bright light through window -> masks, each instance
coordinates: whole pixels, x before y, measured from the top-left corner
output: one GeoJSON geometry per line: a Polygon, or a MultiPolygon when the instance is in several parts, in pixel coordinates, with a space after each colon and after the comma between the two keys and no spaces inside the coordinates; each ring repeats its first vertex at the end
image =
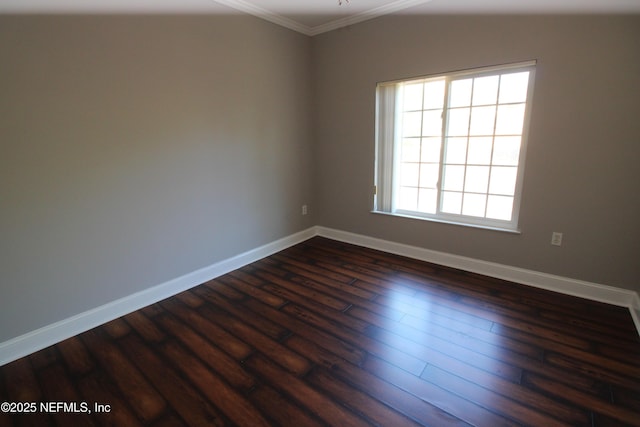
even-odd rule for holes
{"type": "Polygon", "coordinates": [[[376,194],[376,210],[386,212],[511,229],[516,229],[522,179],[522,166],[535,63],[527,63],[382,84],[378,86],[378,122],[376,194]]]}

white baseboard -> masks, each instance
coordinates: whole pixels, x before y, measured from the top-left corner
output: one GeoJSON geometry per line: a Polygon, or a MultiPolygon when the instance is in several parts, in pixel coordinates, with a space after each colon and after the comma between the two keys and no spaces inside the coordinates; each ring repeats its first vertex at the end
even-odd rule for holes
{"type": "Polygon", "coordinates": [[[260,259],[316,236],[320,236],[425,261],[575,296],[629,308],[636,327],[640,334],[640,298],[636,292],[618,288],[509,266],[393,242],[367,236],[319,226],[315,226],[310,228],[195,271],[147,289],[46,326],[9,340],[0,344],[0,366],[132,312],[208,281],[260,259]]]}
{"type": "Polygon", "coordinates": [[[0,366],[25,356],[110,321],[213,279],[236,269],[306,240],[317,234],[314,226],[310,228],[203,268],[158,285],[133,294],[38,329],[4,342],[0,344],[0,366]]]}
{"type": "Polygon", "coordinates": [[[515,267],[431,250],[329,228],[318,226],[315,234],[328,238],[429,262],[489,276],[548,290],[623,307],[629,308],[637,330],[640,335],[640,298],[636,292],[619,288],[515,267]]]}

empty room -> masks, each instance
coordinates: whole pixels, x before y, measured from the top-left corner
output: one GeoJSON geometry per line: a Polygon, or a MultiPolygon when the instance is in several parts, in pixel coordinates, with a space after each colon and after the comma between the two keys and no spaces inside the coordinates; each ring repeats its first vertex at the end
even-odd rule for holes
{"type": "Polygon", "coordinates": [[[640,426],[640,167],[640,3],[636,0],[156,0],[0,0],[0,426],[640,426]]]}

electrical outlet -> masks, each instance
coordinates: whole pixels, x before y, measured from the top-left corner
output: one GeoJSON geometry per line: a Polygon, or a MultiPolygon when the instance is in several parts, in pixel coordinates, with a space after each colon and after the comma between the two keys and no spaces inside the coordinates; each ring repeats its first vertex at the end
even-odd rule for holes
{"type": "Polygon", "coordinates": [[[552,235],[551,241],[551,245],[557,246],[561,246],[562,244],[563,233],[559,232],[553,232],[552,235]]]}
{"type": "Polygon", "coordinates": [[[307,215],[308,211],[308,207],[305,203],[305,205],[302,205],[301,211],[302,215],[307,215]]]}

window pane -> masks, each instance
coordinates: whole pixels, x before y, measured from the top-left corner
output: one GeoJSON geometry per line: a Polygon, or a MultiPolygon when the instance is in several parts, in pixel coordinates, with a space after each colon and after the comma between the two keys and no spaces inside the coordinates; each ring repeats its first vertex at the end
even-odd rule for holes
{"type": "Polygon", "coordinates": [[[413,188],[401,187],[399,193],[399,197],[397,201],[396,209],[406,210],[410,210],[415,211],[417,207],[417,200],[418,192],[417,188],[413,188]]]}
{"type": "Polygon", "coordinates": [[[525,104],[517,104],[513,105],[499,105],[498,110],[495,135],[519,135],[522,133],[523,127],[525,108],[525,104]]]}
{"type": "Polygon", "coordinates": [[[489,166],[468,166],[466,172],[464,192],[486,193],[489,181],[489,166]]]}
{"type": "Polygon", "coordinates": [[[484,136],[493,135],[495,122],[495,118],[496,106],[490,106],[488,107],[476,107],[472,108],[471,116],[470,135],[484,136]]]}
{"type": "Polygon", "coordinates": [[[514,195],[517,173],[517,167],[493,167],[491,171],[491,178],[489,191],[491,194],[514,195]]]}
{"type": "Polygon", "coordinates": [[[444,102],[445,80],[440,80],[436,81],[432,81],[424,84],[424,109],[433,109],[443,108],[444,102]]]}
{"type": "Polygon", "coordinates": [[[422,136],[440,136],[442,133],[442,110],[431,110],[423,112],[422,136]]]}
{"type": "Polygon", "coordinates": [[[421,128],[422,112],[410,112],[403,114],[402,131],[402,135],[405,137],[412,137],[421,136],[421,128]]]}
{"type": "Polygon", "coordinates": [[[442,195],[442,211],[446,213],[461,214],[462,198],[462,193],[454,192],[448,192],[444,191],[442,195]]]}
{"type": "Polygon", "coordinates": [[[400,170],[400,186],[410,186],[417,187],[419,178],[419,164],[409,163],[402,163],[400,170]]]}
{"type": "Polygon", "coordinates": [[[444,183],[443,187],[445,190],[462,191],[463,189],[465,166],[445,166],[444,171],[444,183]]]}
{"type": "Polygon", "coordinates": [[[422,98],[423,92],[423,83],[417,84],[410,84],[404,85],[403,98],[403,111],[410,111],[421,110],[423,102],[422,98]]]}
{"type": "Polygon", "coordinates": [[[420,167],[420,179],[419,186],[427,188],[437,188],[437,185],[439,173],[439,164],[422,164],[420,167]]]}
{"type": "Polygon", "coordinates": [[[440,156],[441,138],[422,138],[421,162],[429,162],[440,163],[440,156]]]}
{"type": "Polygon", "coordinates": [[[414,77],[404,81],[385,82],[378,85],[376,95],[376,184],[378,191],[374,201],[377,209],[385,212],[424,213],[423,217],[440,218],[448,222],[454,218],[463,223],[479,226],[494,226],[501,223],[508,229],[516,228],[521,195],[521,174],[519,168],[524,160],[524,125],[528,121],[530,89],[534,74],[535,60],[519,63],[460,71],[436,76],[414,77]]]}
{"type": "Polygon", "coordinates": [[[476,78],[474,82],[473,93],[473,105],[479,105],[496,104],[498,91],[499,76],[487,76],[489,77],[476,78]]]}
{"type": "Polygon", "coordinates": [[[458,109],[452,109],[448,111],[447,135],[452,136],[464,136],[468,135],[469,127],[469,118],[470,108],[460,108],[458,109]]]}
{"type": "Polygon", "coordinates": [[[473,137],[469,139],[469,144],[467,162],[469,164],[474,164],[479,165],[484,164],[489,165],[491,161],[492,145],[492,137],[473,137]]]}
{"type": "Polygon", "coordinates": [[[512,219],[513,201],[513,197],[498,196],[490,195],[488,198],[486,218],[510,221],[512,219]]]}
{"type": "Polygon", "coordinates": [[[402,142],[401,151],[401,158],[402,162],[420,162],[420,138],[404,138],[402,142]]]}
{"type": "Polygon", "coordinates": [[[484,217],[485,213],[486,195],[473,194],[465,193],[464,196],[462,213],[465,215],[480,217],[484,217]]]}
{"type": "Polygon", "coordinates": [[[462,164],[466,163],[467,138],[448,138],[446,142],[445,151],[445,164],[462,164]]]}
{"type": "Polygon", "coordinates": [[[527,97],[529,71],[520,73],[506,74],[501,76],[500,89],[499,103],[514,103],[525,102],[527,97]]]}
{"type": "Polygon", "coordinates": [[[437,200],[437,189],[419,189],[418,207],[418,211],[432,214],[436,214],[437,200]]]}
{"type": "Polygon", "coordinates": [[[456,80],[452,82],[450,86],[449,103],[449,107],[454,107],[469,106],[471,102],[472,79],[466,79],[462,80],[456,80]]]}
{"type": "Polygon", "coordinates": [[[504,136],[495,137],[493,155],[493,165],[510,165],[514,166],[518,165],[520,152],[521,137],[517,136],[513,137],[503,137],[504,136]]]}

